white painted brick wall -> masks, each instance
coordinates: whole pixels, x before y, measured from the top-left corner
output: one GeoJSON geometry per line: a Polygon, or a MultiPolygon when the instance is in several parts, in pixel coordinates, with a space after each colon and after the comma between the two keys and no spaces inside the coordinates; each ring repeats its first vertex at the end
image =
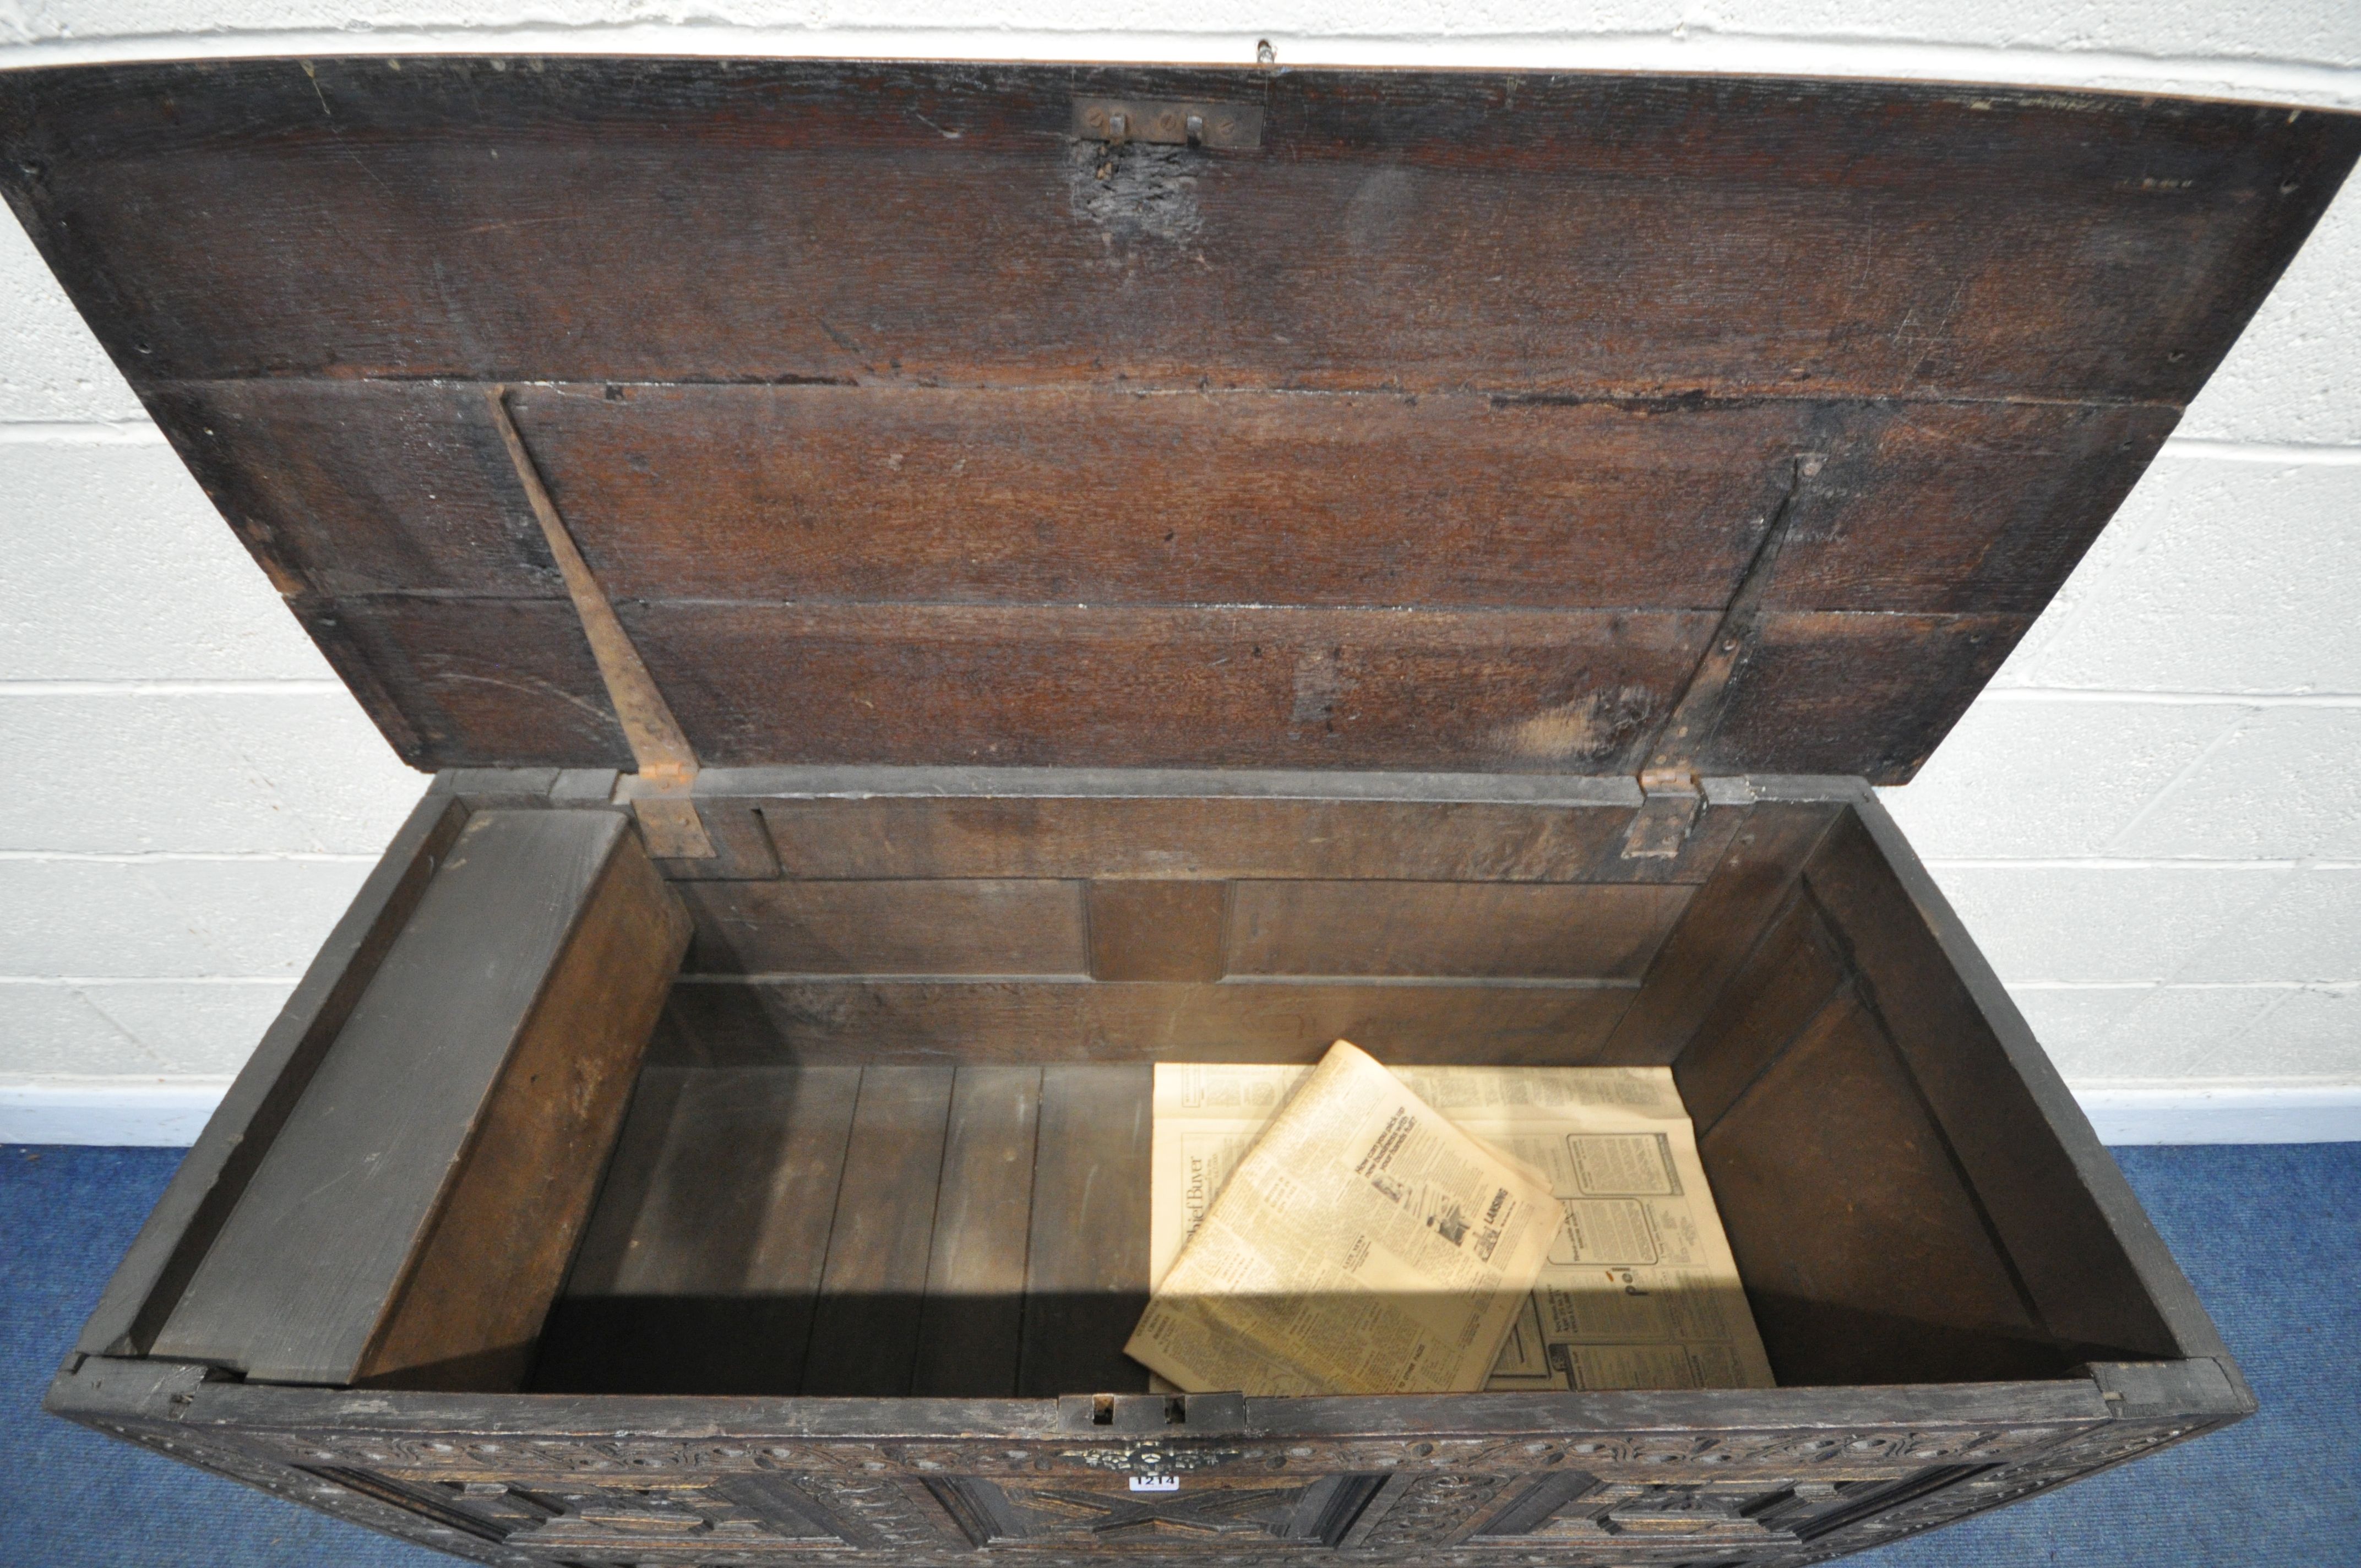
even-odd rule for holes
{"type": "MultiPolygon", "coordinates": [[[[2099,1102],[2176,1083],[2216,1097],[2361,1090],[2361,192],[2344,196],[2067,590],[1914,785],[1887,796],[2070,1080],[2099,1102]]],[[[159,439],[18,232],[0,223],[0,729],[13,779],[0,804],[0,1105],[136,1083],[200,1092],[235,1070],[422,784],[396,763],[159,439]]],[[[2361,108],[2361,6],[2349,0],[2089,0],[2066,5],[2032,0],[1608,0],[1577,13],[1530,0],[1168,0],[1111,13],[1082,0],[958,0],[919,12],[869,0],[0,0],[0,65],[210,54],[456,49],[1247,60],[1262,37],[1287,60],[1802,71],[2146,87],[2361,108]]]]}

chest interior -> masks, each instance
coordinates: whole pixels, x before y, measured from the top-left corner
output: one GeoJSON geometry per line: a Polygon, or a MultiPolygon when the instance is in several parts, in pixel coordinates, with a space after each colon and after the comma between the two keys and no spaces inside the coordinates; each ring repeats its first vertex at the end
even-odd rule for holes
{"type": "Polygon", "coordinates": [[[1149,1083],[1156,1061],[1306,1061],[1345,1036],[1395,1063],[1673,1067],[1776,1374],[1784,1385],[1935,1382],[2053,1376],[2082,1360],[2171,1354],[2172,1338],[2121,1248],[2104,1240],[2101,1210],[2045,1136],[2046,1115],[1839,780],[1780,791],[1727,780],[1676,860],[1624,860],[1632,805],[1468,782],[1422,799],[1272,794],[779,796],[745,803],[778,852],[778,879],[675,883],[697,927],[529,1385],[561,1391],[1047,1396],[1147,1387],[1121,1350],[1148,1296],[1149,1083]]]}

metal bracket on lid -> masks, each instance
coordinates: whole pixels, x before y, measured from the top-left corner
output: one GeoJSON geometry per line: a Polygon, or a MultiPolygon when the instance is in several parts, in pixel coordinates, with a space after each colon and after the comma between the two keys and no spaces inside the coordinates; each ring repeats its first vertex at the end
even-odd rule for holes
{"type": "Polygon", "coordinates": [[[1261,146],[1265,116],[1262,107],[1250,104],[1082,98],[1073,103],[1072,134],[1079,139],[1100,141],[1117,146],[1132,142],[1219,149],[1255,149],[1261,146]]]}
{"type": "Polygon", "coordinates": [[[575,606],[621,728],[639,766],[636,773],[619,778],[614,799],[632,809],[650,855],[659,859],[713,859],[718,853],[691,798],[700,765],[691,746],[555,508],[507,409],[505,387],[492,386],[485,391],[488,407],[575,606]]]}
{"type": "Polygon", "coordinates": [[[1648,769],[1639,776],[1644,798],[1628,830],[1622,858],[1669,858],[1676,856],[1703,811],[1703,789],[1695,773],[1667,769],[1648,769]]]}
{"type": "Polygon", "coordinates": [[[1804,481],[1820,473],[1826,458],[1817,453],[1796,455],[1789,483],[1719,623],[1638,776],[1643,801],[1628,829],[1622,859],[1675,858],[1706,808],[1697,760],[1724,717],[1733,680],[1759,641],[1762,619],[1761,604],[1778,557],[1787,539],[1804,481]]]}

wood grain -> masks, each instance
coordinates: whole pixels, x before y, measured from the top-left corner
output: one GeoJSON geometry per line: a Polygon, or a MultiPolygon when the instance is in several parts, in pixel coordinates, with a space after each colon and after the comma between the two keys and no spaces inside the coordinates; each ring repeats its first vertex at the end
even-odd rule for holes
{"type": "Polygon", "coordinates": [[[1840,823],[1806,867],[1804,880],[1871,984],[1885,1026],[1919,1085],[2048,1325],[2061,1337],[2091,1345],[2092,1356],[2170,1355],[2176,1344],[2095,1199],[2054,1136],[2045,1136],[2045,1115],[1940,948],[1927,921],[1858,818],[1840,823]]]}
{"type": "Polygon", "coordinates": [[[417,764],[623,762],[628,756],[541,534],[519,502],[480,393],[511,381],[523,437],[688,739],[708,763],[819,762],[1630,771],[1757,537],[1784,497],[1798,526],[1766,599],[1776,620],[1704,765],[1907,779],[2062,581],[2323,209],[2361,144],[2353,116],[2147,97],[1725,77],[569,60],[525,69],[446,57],[421,61],[224,61],[19,72],[0,82],[0,185],[117,363],[399,752],[417,764]],[[1223,100],[1246,93],[1266,115],[1257,149],[1082,145],[1069,135],[1076,95],[1223,100]],[[1623,629],[1462,619],[1476,615],[1620,618],[1623,629]]]}
{"type": "Polygon", "coordinates": [[[1329,773],[1279,780],[1243,773],[1196,772],[1161,778],[1136,769],[1116,779],[1076,774],[1032,779],[1010,770],[895,769],[841,777],[821,770],[733,770],[742,788],[770,792],[747,797],[769,830],[787,874],[809,878],[964,877],[1181,878],[1201,881],[1293,876],[1516,883],[1632,880],[1703,881],[1713,862],[1701,832],[1677,861],[1626,861],[1619,853],[1639,792],[1623,803],[1481,798],[1527,781],[1459,778],[1414,781],[1329,773]],[[1298,798],[1260,798],[1238,792],[1263,784],[1298,798]],[[1357,782],[1374,792],[1357,800],[1345,791],[1357,782]],[[1475,798],[1415,798],[1420,794],[1479,795],[1475,798]]]}
{"type": "Polygon", "coordinates": [[[1853,973],[1809,897],[1796,897],[1761,937],[1745,961],[1722,990],[1674,1064],[1675,1080],[1697,1135],[1704,1136],[1765,1069],[1827,1006],[1853,973]]]}
{"type": "MultiPolygon", "coordinates": [[[[1674,1065],[1677,1075],[1697,1028],[1769,927],[1798,878],[1803,861],[1842,808],[1828,799],[1761,801],[1741,811],[1709,806],[1696,839],[1706,836],[1718,817],[1735,820],[1721,843],[1720,858],[1656,956],[1631,1008],[1619,1021],[1606,1059],[1639,1065],[1674,1065]]],[[[1852,781],[1819,780],[1814,793],[1839,797],[1864,792],[1852,781]]]]}
{"type": "Polygon", "coordinates": [[[793,1394],[801,1384],[861,1078],[860,1068],[670,1069],[647,1068],[577,1258],[544,1332],[532,1387],[551,1393],[793,1394]]]}
{"type": "Polygon", "coordinates": [[[1879,785],[1906,784],[2024,635],[2029,617],[1994,613],[1927,614],[1850,611],[1774,612],[1763,616],[1759,641],[1733,682],[1718,733],[1700,749],[1697,765],[1706,773],[1833,773],[1856,775],[1879,785]]]}
{"type": "Polygon", "coordinates": [[[1782,1383],[1942,1382],[2060,1374],[2078,1357],[2056,1343],[2031,1308],[1912,1080],[1874,1017],[1846,995],[1830,1002],[1699,1142],[1700,1152],[1774,1374],[1782,1383]]]}
{"type": "Polygon", "coordinates": [[[455,1364],[454,1376],[516,1380],[529,1357],[531,1332],[558,1286],[653,1018],[687,939],[687,921],[653,876],[621,816],[609,811],[480,811],[467,822],[159,1335],[157,1353],[220,1364],[266,1380],[349,1384],[365,1376],[430,1377],[438,1363],[455,1364]],[[505,1288],[488,1293],[476,1275],[498,1255],[505,1288]]]}
{"type": "MultiPolygon", "coordinates": [[[[1398,605],[1547,608],[1708,607],[1727,600],[1803,452],[1823,462],[1797,496],[1796,528],[1768,602],[1784,609],[2031,610],[2047,602],[2176,421],[2158,405],[1740,400],[1667,408],[1634,402],[1528,402],[1487,396],[847,386],[588,385],[513,388],[515,418],[598,580],[617,598],[877,602],[1398,605]]],[[[535,598],[565,591],[528,514],[472,384],[264,379],[160,384],[149,400],[192,438],[186,455],[234,525],[293,583],[322,596],[425,591],[535,598]]]]}
{"type": "Polygon", "coordinates": [[[1070,881],[935,879],[930,880],[709,882],[681,884],[679,891],[697,927],[689,969],[703,973],[866,973],[1080,975],[1090,971],[1082,883],[1070,881]]]}
{"type": "Polygon", "coordinates": [[[950,1067],[865,1067],[844,1160],[802,1385],[807,1395],[907,1395],[917,1368],[921,1310],[928,1284],[954,1074],[950,1067]]]}
{"type": "Polygon", "coordinates": [[[1110,981],[1214,981],[1224,976],[1230,886],[1223,882],[1154,880],[1095,880],[1087,884],[1092,978],[1110,981]]]}
{"type": "Polygon", "coordinates": [[[1338,1037],[1348,1037],[1391,1060],[1436,1064],[1477,1059],[1507,1065],[1583,1065],[1618,1061],[1604,1047],[1638,991],[1630,985],[1592,982],[1231,981],[1219,984],[999,979],[947,980],[846,977],[839,980],[704,982],[676,986],[667,1015],[680,1058],[747,1065],[796,1062],[1313,1061],[1338,1037]]]}
{"type": "MultiPolygon", "coordinates": [[[[475,1119],[458,1169],[447,1178],[437,1211],[352,1380],[362,1385],[452,1388],[522,1386],[545,1315],[573,1257],[650,1036],[688,939],[686,917],[633,836],[618,841],[511,1047],[498,1087],[475,1119]]],[[[478,852],[463,831],[453,859],[478,852]]],[[[510,868],[528,879],[537,867],[510,868]]]]}
{"type": "Polygon", "coordinates": [[[149,378],[324,374],[596,381],[906,378],[950,383],[1060,380],[1688,393],[1842,389],[1886,395],[2186,400],[2334,193],[2357,143],[2350,117],[2171,99],[1941,85],[1587,74],[562,60],[515,71],[479,59],[118,65],[12,74],[0,111],[8,188],[118,361],[149,378]],[[1110,159],[1065,137],[1075,95],[1222,99],[1246,93],[1266,110],[1264,146],[1246,155],[1135,147],[1110,159]]]}
{"type": "Polygon", "coordinates": [[[917,1397],[1013,1397],[1016,1390],[1042,1090],[1042,1069],[1036,1066],[960,1067],[953,1090],[911,1392],[917,1397]]]}
{"type": "Polygon", "coordinates": [[[1691,897],[1691,889],[1678,886],[1291,880],[1241,882],[1233,890],[1229,970],[1238,975],[1453,977],[1639,980],[1691,897]]]}
{"type": "MultiPolygon", "coordinates": [[[[1629,771],[1693,663],[1715,618],[1700,613],[885,606],[701,605],[666,602],[619,606],[621,619],[701,758],[719,766],[785,762],[1082,766],[1434,767],[1529,773],[1629,771]]],[[[510,762],[629,762],[571,607],[557,600],[457,600],[395,597],[296,606],[309,626],[354,650],[419,736],[410,760],[429,766],[488,751],[510,762]]]]}
{"type": "Polygon", "coordinates": [[[1017,1390],[1021,1397],[1139,1390],[1147,1387],[1147,1371],[1122,1354],[1122,1346],[1147,1303],[1152,1072],[1148,1065],[1057,1064],[1044,1068],[1017,1390]]]}
{"type": "Polygon", "coordinates": [[[84,1354],[144,1353],[166,1320],[317,1069],[421,898],[469,813],[452,793],[435,788],[412,810],[316,955],[172,1178],[84,1325],[76,1348],[84,1354]]]}

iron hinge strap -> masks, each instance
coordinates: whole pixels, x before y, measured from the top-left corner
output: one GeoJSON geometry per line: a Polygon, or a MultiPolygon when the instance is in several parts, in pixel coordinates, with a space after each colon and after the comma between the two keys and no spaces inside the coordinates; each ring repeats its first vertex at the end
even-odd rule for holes
{"type": "Polygon", "coordinates": [[[486,389],[486,403],[578,615],[619,722],[637,762],[637,773],[619,779],[614,798],[632,808],[650,854],[661,859],[713,859],[718,853],[691,798],[699,766],[696,753],[565,523],[517,430],[506,403],[507,388],[496,385],[486,389]]]}
{"type": "Polygon", "coordinates": [[[1804,482],[1820,473],[1826,458],[1818,453],[1795,455],[1787,485],[1711,638],[1658,736],[1638,780],[1643,799],[1627,832],[1623,859],[1676,857],[1706,807],[1697,761],[1723,718],[1734,680],[1759,641],[1766,589],[1795,520],[1804,482]]]}

